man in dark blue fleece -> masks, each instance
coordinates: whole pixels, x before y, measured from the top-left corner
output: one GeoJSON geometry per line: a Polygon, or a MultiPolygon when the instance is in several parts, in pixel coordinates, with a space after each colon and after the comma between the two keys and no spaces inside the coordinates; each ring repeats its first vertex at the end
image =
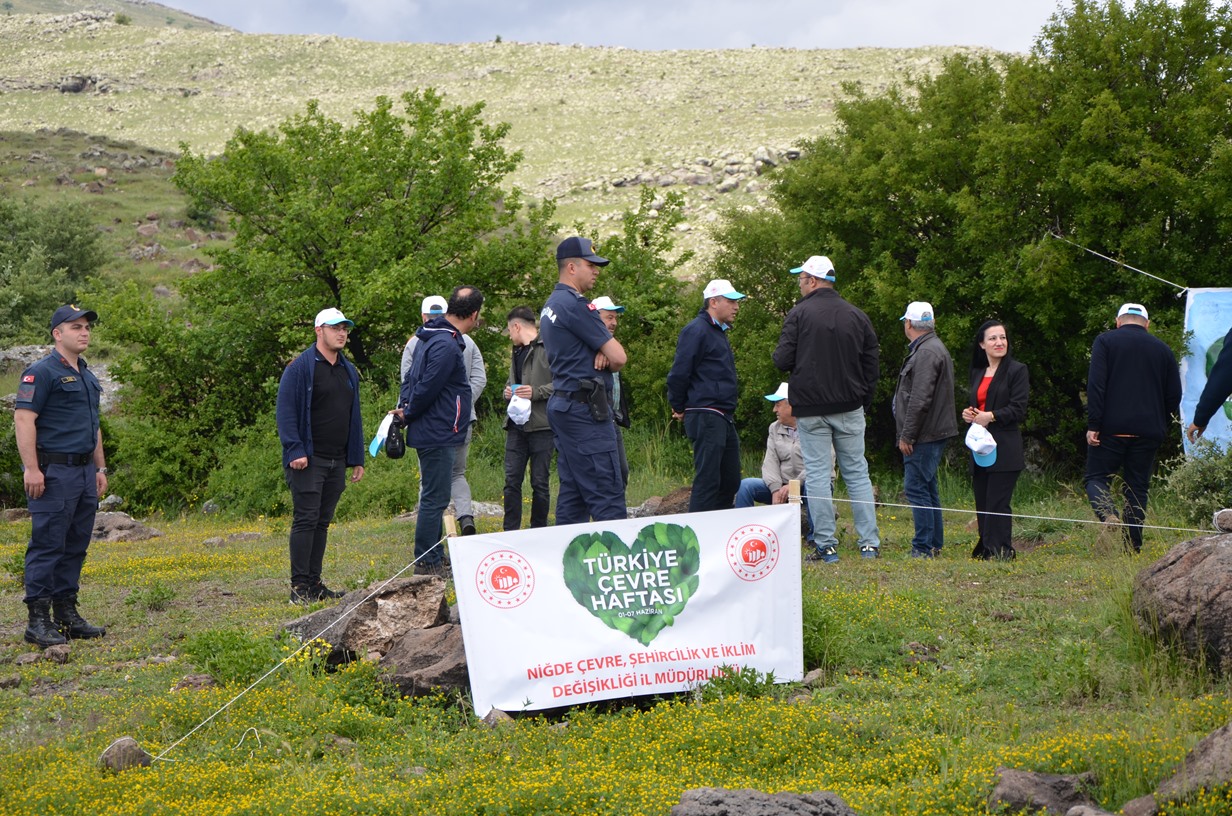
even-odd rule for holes
{"type": "Polygon", "coordinates": [[[1179,369],[1174,353],[1166,344],[1148,333],[1149,319],[1145,306],[1125,302],[1117,312],[1116,329],[1100,334],[1093,343],[1087,389],[1088,404],[1087,457],[1085,484],[1090,503],[1101,521],[1122,521],[1125,543],[1137,553],[1142,547],[1142,524],[1156,452],[1180,407],[1181,389],[1179,369]],[[1119,519],[1110,494],[1111,479],[1118,473],[1123,475],[1125,504],[1119,519]]]}
{"type": "Polygon", "coordinates": [[[696,317],[680,333],[673,365],[667,377],[668,398],[674,419],[683,420],[686,435],[693,444],[695,471],[689,510],[695,512],[732,508],[741,479],[739,442],[733,419],[739,392],[732,348],[726,335],[745,295],[736,291],[728,280],[718,279],[710,282],[703,292],[704,304],[696,317]]]}
{"type": "Polygon", "coordinates": [[[399,404],[407,431],[407,445],[417,451],[421,477],[419,510],[415,532],[415,573],[445,577],[447,573],[442,549],[435,546],[441,537],[443,514],[450,500],[453,463],[456,450],[467,442],[472,400],[469,378],[464,361],[464,336],[477,326],[483,301],[483,294],[475,287],[459,286],[451,294],[445,315],[432,317],[415,332],[419,342],[401,388],[399,404]]]}

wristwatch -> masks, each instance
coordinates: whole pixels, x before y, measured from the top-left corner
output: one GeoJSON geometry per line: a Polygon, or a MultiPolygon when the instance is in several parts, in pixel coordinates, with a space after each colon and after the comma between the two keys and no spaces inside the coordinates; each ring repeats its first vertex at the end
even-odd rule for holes
{"type": "Polygon", "coordinates": [[[104,475],[108,475],[108,467],[104,466],[97,468],[97,473],[104,475]]]}

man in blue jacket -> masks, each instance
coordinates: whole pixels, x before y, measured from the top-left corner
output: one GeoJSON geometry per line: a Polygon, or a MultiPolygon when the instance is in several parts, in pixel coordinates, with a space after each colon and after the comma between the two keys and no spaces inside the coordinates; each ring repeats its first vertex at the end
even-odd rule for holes
{"type": "Polygon", "coordinates": [[[695,471],[689,510],[695,512],[732,508],[741,480],[739,442],[734,422],[734,413],[738,397],[738,384],[733,352],[727,334],[744,298],[727,280],[719,279],[710,282],[703,291],[703,306],[696,317],[680,332],[673,364],[667,378],[668,398],[674,420],[683,420],[686,435],[693,444],[695,471]]]}
{"type": "Polygon", "coordinates": [[[1232,328],[1224,338],[1223,344],[1216,361],[1208,373],[1206,382],[1195,409],[1193,419],[1186,431],[1189,441],[1194,444],[1205,430],[1211,419],[1232,393],[1232,328]]]}
{"type": "Polygon", "coordinates": [[[402,419],[407,429],[407,445],[416,449],[420,470],[420,501],[415,533],[415,574],[445,577],[447,573],[443,552],[437,545],[442,535],[443,514],[450,500],[454,458],[458,448],[467,442],[470,422],[472,395],[464,358],[464,336],[477,326],[484,297],[477,288],[459,285],[451,294],[445,315],[433,317],[416,331],[418,342],[413,361],[402,383],[399,403],[402,419]]]}
{"type": "Polygon", "coordinates": [[[1116,329],[1099,334],[1092,347],[1087,388],[1088,405],[1087,456],[1085,484],[1090,503],[1101,521],[1122,522],[1126,545],[1139,553],[1142,545],[1142,526],[1156,452],[1180,407],[1181,387],[1178,363],[1170,347],[1148,333],[1149,320],[1146,308],[1134,302],[1121,305],[1116,318],[1116,329]],[[1111,480],[1119,472],[1123,474],[1125,504],[1119,520],[1110,495],[1111,480]]]}
{"type": "Polygon", "coordinates": [[[353,468],[350,481],[357,482],[364,476],[363,437],[357,370],[342,353],[354,324],[335,307],[320,311],[315,319],[316,342],[287,366],[280,380],[276,406],[277,427],[282,446],[285,477],[293,499],[293,519],[290,532],[291,602],[302,603],[342,596],[343,592],[331,590],[323,584],[321,574],[329,526],[346,483],[346,468],[353,468]]]}

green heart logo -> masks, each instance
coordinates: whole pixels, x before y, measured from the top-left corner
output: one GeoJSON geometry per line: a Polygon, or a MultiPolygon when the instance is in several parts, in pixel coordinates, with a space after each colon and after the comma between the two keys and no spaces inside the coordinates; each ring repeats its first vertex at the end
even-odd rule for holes
{"type": "Polygon", "coordinates": [[[664,628],[671,625],[697,590],[699,582],[700,548],[696,534],[691,528],[674,524],[656,523],[641,530],[631,547],[612,532],[582,534],[573,539],[566,549],[563,558],[564,581],[579,604],[609,627],[623,633],[648,646],[664,628]]]}

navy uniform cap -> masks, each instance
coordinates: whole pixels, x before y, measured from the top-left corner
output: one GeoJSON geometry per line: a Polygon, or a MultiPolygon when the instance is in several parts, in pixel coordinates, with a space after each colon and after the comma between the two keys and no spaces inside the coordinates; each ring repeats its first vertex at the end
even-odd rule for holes
{"type": "Polygon", "coordinates": [[[595,254],[592,241],[586,238],[574,236],[564,240],[557,246],[556,257],[558,262],[574,258],[581,258],[599,266],[607,265],[609,260],[595,254]]]}
{"type": "Polygon", "coordinates": [[[87,320],[92,322],[98,319],[97,313],[91,310],[83,310],[72,304],[62,306],[55,311],[50,322],[50,328],[53,330],[63,323],[85,317],[87,320]]]}

